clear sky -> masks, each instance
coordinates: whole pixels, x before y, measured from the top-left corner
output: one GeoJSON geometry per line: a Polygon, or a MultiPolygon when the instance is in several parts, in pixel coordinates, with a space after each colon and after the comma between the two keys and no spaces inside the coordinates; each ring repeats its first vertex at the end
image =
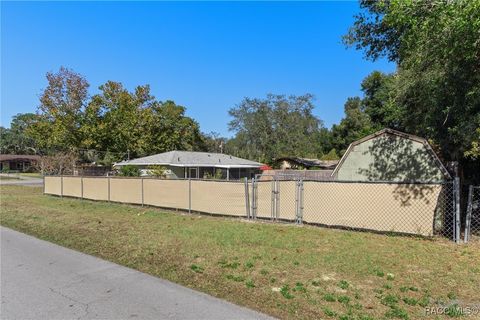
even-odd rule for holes
{"type": "Polygon", "coordinates": [[[77,2],[19,3],[1,1],[1,125],[8,127],[12,116],[17,113],[34,112],[38,105],[38,96],[46,85],[45,72],[57,70],[63,65],[84,75],[91,84],[90,94],[98,93],[98,86],[109,80],[122,82],[130,91],[138,84],[150,84],[152,94],[161,100],[171,99],[187,108],[187,114],[197,120],[204,132],[214,131],[230,136],[227,124],[229,120],[228,111],[245,97],[264,97],[267,93],[296,94],[311,93],[315,95],[315,114],[322,119],[328,128],[343,117],[343,105],[348,96],[360,95],[360,81],[373,70],[394,71],[395,65],[385,61],[371,62],[363,59],[363,53],[344,46],[341,39],[353,22],[353,15],[359,11],[358,2],[310,2],[300,3],[278,2],[208,2],[204,3],[182,2],[77,2]]]}

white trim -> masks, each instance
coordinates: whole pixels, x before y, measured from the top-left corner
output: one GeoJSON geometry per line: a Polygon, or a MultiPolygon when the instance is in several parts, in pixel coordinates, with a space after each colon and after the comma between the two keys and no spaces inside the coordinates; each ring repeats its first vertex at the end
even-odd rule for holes
{"type": "Polygon", "coordinates": [[[113,165],[113,167],[119,166],[130,165],[142,166],[159,165],[163,166],[184,167],[205,167],[226,168],[259,168],[263,165],[249,165],[245,164],[245,165],[241,164],[237,165],[221,165],[199,164],[181,164],[159,163],[118,163],[113,165]]]}

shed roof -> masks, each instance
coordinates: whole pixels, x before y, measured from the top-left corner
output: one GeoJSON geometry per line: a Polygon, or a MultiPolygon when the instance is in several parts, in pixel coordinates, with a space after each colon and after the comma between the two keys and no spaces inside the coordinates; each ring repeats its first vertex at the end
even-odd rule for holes
{"type": "Polygon", "coordinates": [[[140,158],[127,161],[123,161],[114,165],[115,166],[132,165],[165,165],[183,167],[206,167],[229,168],[259,168],[264,164],[236,157],[226,154],[202,152],[184,151],[171,151],[140,158]]]}
{"type": "Polygon", "coordinates": [[[418,142],[424,145],[426,149],[431,155],[437,165],[445,176],[447,178],[451,179],[451,175],[430,145],[426,139],[418,136],[387,128],[383,129],[351,143],[337,165],[332,173],[332,177],[336,174],[343,164],[345,160],[354,147],[362,143],[379,136],[388,134],[393,135],[418,142]]]}

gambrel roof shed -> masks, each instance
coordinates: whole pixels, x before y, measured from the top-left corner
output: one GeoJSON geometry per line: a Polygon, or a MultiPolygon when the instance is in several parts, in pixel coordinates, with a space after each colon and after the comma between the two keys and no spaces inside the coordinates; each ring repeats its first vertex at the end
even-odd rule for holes
{"type": "Polygon", "coordinates": [[[390,129],[383,129],[354,142],[350,144],[347,150],[339,162],[332,174],[337,180],[358,181],[384,181],[407,182],[441,182],[451,178],[451,176],[426,139],[413,135],[390,129]]]}

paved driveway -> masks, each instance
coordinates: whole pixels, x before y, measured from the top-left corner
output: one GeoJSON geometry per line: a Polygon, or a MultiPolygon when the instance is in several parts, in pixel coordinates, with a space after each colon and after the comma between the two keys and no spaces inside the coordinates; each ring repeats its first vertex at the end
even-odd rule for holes
{"type": "Polygon", "coordinates": [[[1,319],[268,319],[267,316],[252,311],[152,276],[34,238],[1,226],[1,319]]]}

